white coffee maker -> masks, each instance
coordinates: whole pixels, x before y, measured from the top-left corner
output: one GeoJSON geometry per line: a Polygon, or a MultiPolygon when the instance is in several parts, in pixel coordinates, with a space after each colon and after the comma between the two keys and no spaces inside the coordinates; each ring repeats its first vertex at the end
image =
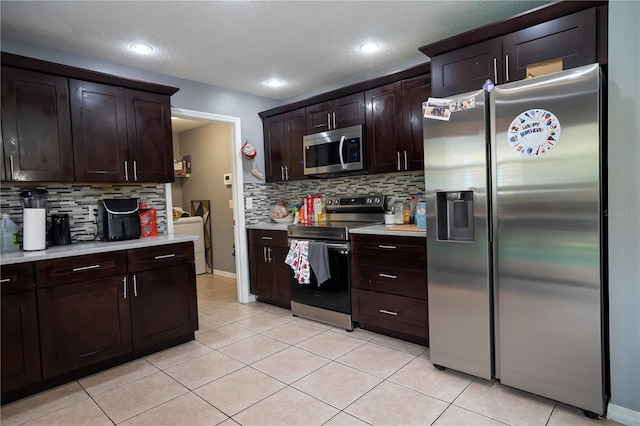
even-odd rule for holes
{"type": "Polygon", "coordinates": [[[23,208],[23,250],[28,251],[46,250],[46,197],[48,193],[45,189],[34,189],[20,192],[20,196],[23,208]]]}

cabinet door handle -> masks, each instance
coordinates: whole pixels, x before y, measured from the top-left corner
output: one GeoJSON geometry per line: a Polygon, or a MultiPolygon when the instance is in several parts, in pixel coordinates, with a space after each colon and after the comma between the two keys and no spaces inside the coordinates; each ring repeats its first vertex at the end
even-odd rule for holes
{"type": "Polygon", "coordinates": [[[126,159],[124,162],[125,179],[125,181],[129,181],[128,172],[128,162],[126,159]]]}
{"type": "Polygon", "coordinates": [[[127,297],[127,278],[125,277],[123,277],[123,298],[126,299],[127,297]]]}
{"type": "Polygon", "coordinates": [[[271,254],[272,252],[272,248],[268,247],[270,248],[267,248],[268,259],[268,263],[271,263],[272,262],[272,258],[271,254]]]}
{"type": "Polygon", "coordinates": [[[336,129],[336,112],[334,112],[332,113],[333,119],[333,129],[336,129]]]}
{"type": "Polygon", "coordinates": [[[505,56],[505,82],[509,82],[509,58],[508,54],[506,55],[505,56]]]}
{"type": "Polygon", "coordinates": [[[284,181],[284,171],[283,167],[285,167],[281,165],[281,181],[284,181]]]}
{"type": "Polygon", "coordinates": [[[266,264],[267,262],[267,247],[263,247],[263,259],[266,264]]]}
{"type": "Polygon", "coordinates": [[[75,272],[83,271],[88,270],[100,268],[100,266],[99,264],[95,264],[95,265],[86,266],[82,267],[73,268],[72,271],[75,272]]]}
{"type": "Polygon", "coordinates": [[[408,170],[408,159],[407,152],[408,151],[404,150],[404,156],[405,170],[408,170]]]}
{"type": "Polygon", "coordinates": [[[134,181],[138,181],[137,172],[137,161],[135,160],[134,159],[133,163],[134,181]]]}
{"type": "Polygon", "coordinates": [[[401,156],[400,151],[397,151],[397,170],[401,170],[401,156]]]}
{"type": "Polygon", "coordinates": [[[331,128],[331,114],[329,113],[327,113],[327,126],[330,131],[331,128]]]}
{"type": "Polygon", "coordinates": [[[4,279],[0,279],[0,283],[10,282],[11,280],[10,278],[6,278],[4,279]]]}
{"type": "Polygon", "coordinates": [[[261,239],[264,240],[273,240],[273,237],[269,236],[262,236],[261,239]]]}
{"type": "Polygon", "coordinates": [[[388,245],[378,245],[379,248],[386,249],[391,249],[395,250],[397,248],[396,246],[388,245]]]}
{"type": "Polygon", "coordinates": [[[385,314],[395,316],[399,315],[398,314],[398,313],[393,311],[389,311],[384,309],[380,309],[379,312],[385,314]]]}
{"type": "Polygon", "coordinates": [[[161,255],[155,256],[155,260],[163,259],[167,258],[171,258],[176,256],[177,255],[173,253],[171,254],[161,255]]]}
{"type": "Polygon", "coordinates": [[[287,182],[289,179],[289,166],[285,166],[286,178],[287,182]]]}
{"type": "Polygon", "coordinates": [[[13,156],[11,156],[9,157],[10,161],[10,174],[11,179],[13,179],[14,171],[14,161],[13,156]]]}
{"type": "Polygon", "coordinates": [[[136,277],[137,276],[133,275],[133,292],[135,297],[137,297],[137,282],[136,277]]]}
{"type": "Polygon", "coordinates": [[[394,279],[397,279],[397,276],[395,275],[388,274],[382,273],[378,273],[379,277],[394,279]]]}

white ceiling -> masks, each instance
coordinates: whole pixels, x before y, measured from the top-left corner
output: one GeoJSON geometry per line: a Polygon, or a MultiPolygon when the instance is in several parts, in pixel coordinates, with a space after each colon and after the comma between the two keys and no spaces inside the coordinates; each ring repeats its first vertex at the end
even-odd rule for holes
{"type": "Polygon", "coordinates": [[[0,6],[2,38],[67,52],[87,57],[280,100],[310,93],[357,75],[395,67],[400,70],[429,60],[418,49],[419,47],[536,7],[547,2],[518,0],[462,1],[125,1],[15,1],[1,0],[0,6]],[[142,57],[129,51],[127,47],[136,42],[148,43],[156,49],[152,54],[142,57]],[[377,54],[363,54],[357,47],[368,41],[378,42],[382,46],[377,54]],[[263,82],[272,77],[282,78],[287,84],[276,89],[265,86],[263,82]]]}

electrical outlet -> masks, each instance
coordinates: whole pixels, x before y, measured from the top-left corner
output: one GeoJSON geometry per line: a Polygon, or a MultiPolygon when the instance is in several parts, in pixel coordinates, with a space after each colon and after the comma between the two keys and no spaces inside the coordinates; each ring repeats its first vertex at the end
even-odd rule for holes
{"type": "Polygon", "coordinates": [[[92,223],[96,223],[97,222],[98,206],[99,205],[90,205],[88,206],[89,212],[88,217],[92,223]]]}
{"type": "Polygon", "coordinates": [[[251,197],[247,197],[246,200],[246,210],[250,210],[253,209],[253,198],[251,197]]]}

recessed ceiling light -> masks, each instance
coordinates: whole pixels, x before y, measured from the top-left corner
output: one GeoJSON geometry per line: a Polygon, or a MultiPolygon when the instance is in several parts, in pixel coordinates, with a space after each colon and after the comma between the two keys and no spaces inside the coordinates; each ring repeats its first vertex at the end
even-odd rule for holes
{"type": "Polygon", "coordinates": [[[277,79],[271,79],[267,81],[266,84],[271,87],[279,87],[283,85],[285,83],[281,80],[277,79]]]}
{"type": "Polygon", "coordinates": [[[380,46],[376,43],[367,43],[360,46],[360,50],[366,53],[370,53],[375,51],[379,49],[380,46]]]}
{"type": "Polygon", "coordinates": [[[145,44],[133,44],[129,47],[131,47],[131,49],[138,53],[145,54],[151,53],[154,49],[150,46],[145,44]]]}

